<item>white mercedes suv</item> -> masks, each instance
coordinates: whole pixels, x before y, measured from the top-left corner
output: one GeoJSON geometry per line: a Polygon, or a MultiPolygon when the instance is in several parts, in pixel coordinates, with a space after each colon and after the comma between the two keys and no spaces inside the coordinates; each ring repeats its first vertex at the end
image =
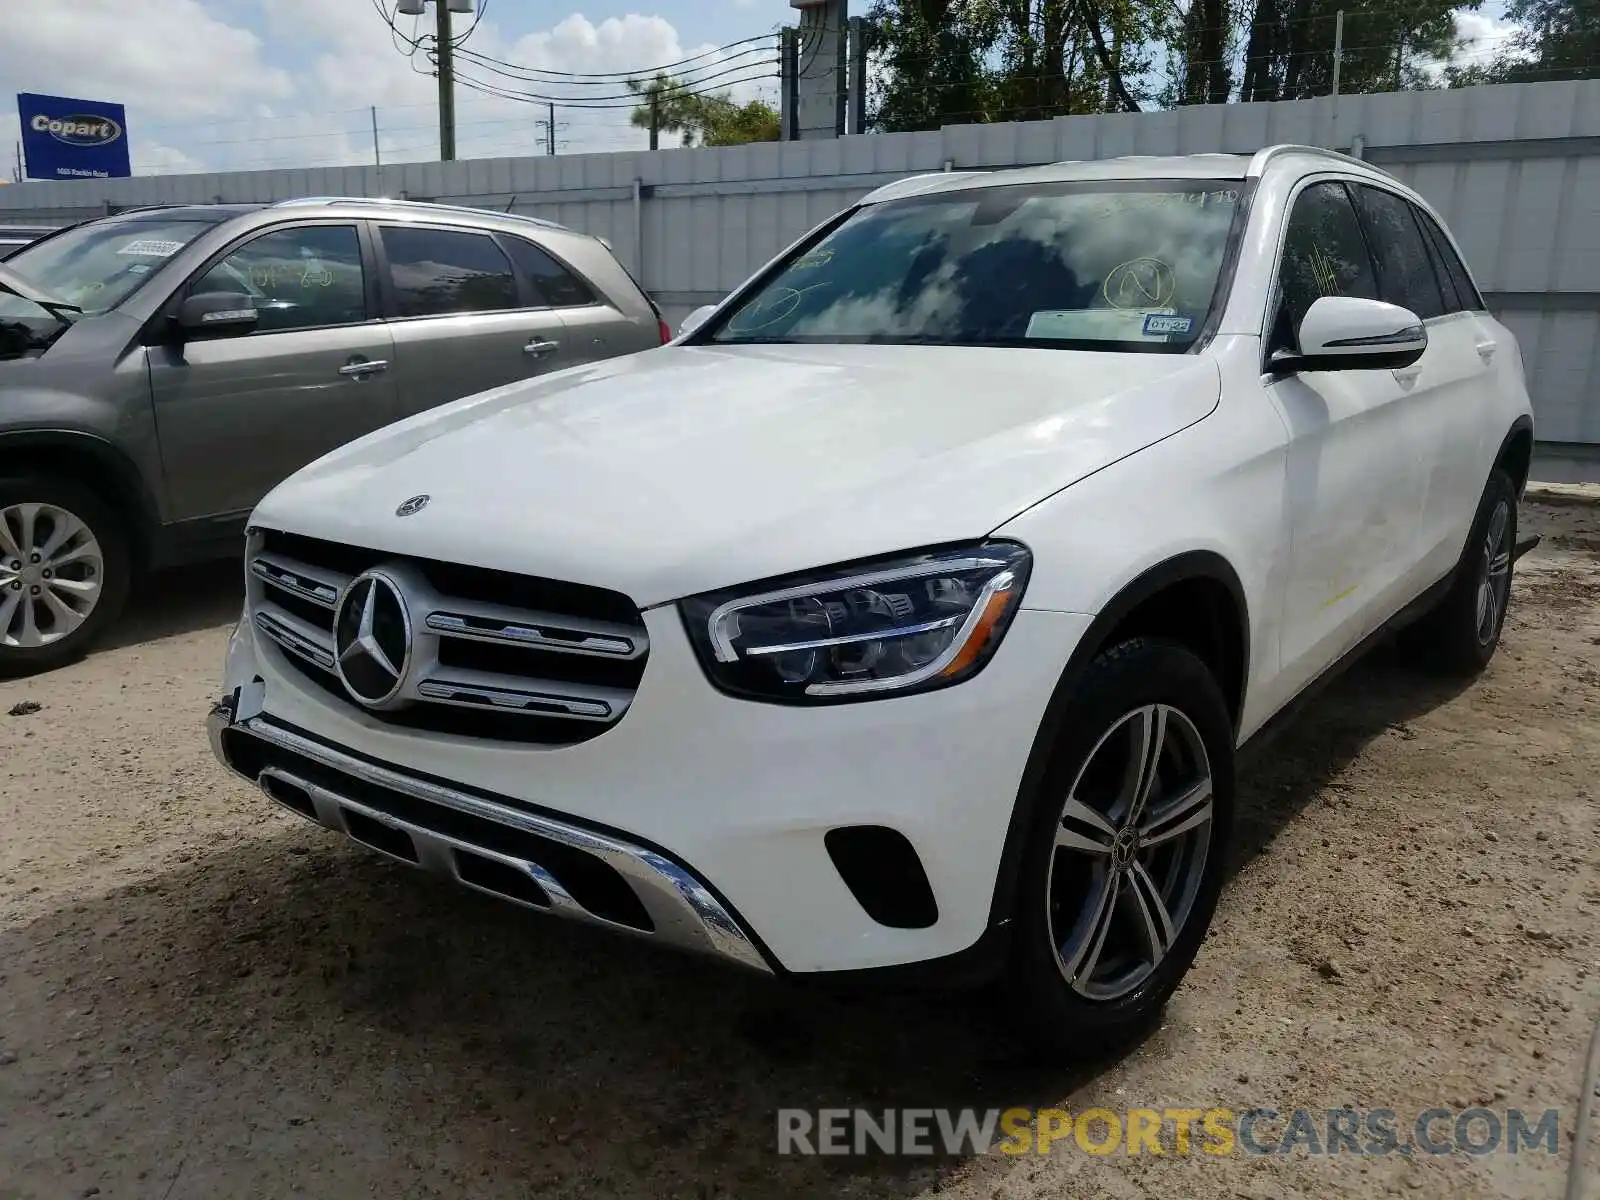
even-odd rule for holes
{"type": "Polygon", "coordinates": [[[1518,345],[1485,306],[1438,214],[1392,176],[1318,148],[1274,147],[1250,156],[1139,158],[905,179],[826,221],[663,349],[518,382],[400,422],[305,467],[260,503],[247,536],[247,609],[227,652],[227,693],[209,719],[217,755],[280,805],[390,856],[511,901],[787,976],[909,971],[970,980],[1005,972],[1040,1041],[1064,1053],[1133,1034],[1156,1015],[1189,966],[1215,907],[1228,853],[1236,750],[1378,635],[1395,628],[1437,666],[1471,673],[1492,656],[1505,613],[1533,431],[1518,345]]]}

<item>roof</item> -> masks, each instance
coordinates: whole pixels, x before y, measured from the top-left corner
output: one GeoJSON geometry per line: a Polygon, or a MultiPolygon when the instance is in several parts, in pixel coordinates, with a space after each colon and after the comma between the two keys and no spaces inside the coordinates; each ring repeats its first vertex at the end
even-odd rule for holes
{"type": "Polygon", "coordinates": [[[362,207],[401,211],[430,212],[452,212],[526,223],[548,229],[565,230],[565,226],[540,218],[479,207],[445,204],[429,201],[394,199],[380,197],[331,196],[298,198],[276,202],[270,206],[276,208],[307,207],[356,208],[362,207]]]}
{"type": "Polygon", "coordinates": [[[948,171],[915,176],[880,187],[865,197],[860,203],[876,203],[916,195],[991,187],[1101,180],[1184,179],[1243,179],[1260,176],[1270,165],[1282,160],[1313,159],[1325,166],[1328,159],[1375,174],[1382,173],[1368,164],[1335,151],[1310,146],[1278,145],[1260,150],[1253,155],[1214,153],[1174,156],[1133,155],[1094,160],[1067,161],[1012,169],[948,171]]]}

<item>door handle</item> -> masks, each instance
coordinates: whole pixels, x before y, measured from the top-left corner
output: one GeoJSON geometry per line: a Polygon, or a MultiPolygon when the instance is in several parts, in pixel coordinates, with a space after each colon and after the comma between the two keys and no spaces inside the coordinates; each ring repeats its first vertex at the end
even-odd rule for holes
{"type": "Polygon", "coordinates": [[[534,340],[527,343],[523,349],[524,353],[533,357],[538,358],[554,353],[560,349],[560,342],[549,340],[534,340]]]}
{"type": "Polygon", "coordinates": [[[348,362],[337,370],[340,375],[359,379],[386,370],[388,366],[387,360],[365,360],[348,362]]]}
{"type": "Polygon", "coordinates": [[[1477,343],[1476,348],[1478,354],[1483,361],[1488,362],[1492,360],[1498,347],[1498,343],[1491,341],[1477,343]]]}

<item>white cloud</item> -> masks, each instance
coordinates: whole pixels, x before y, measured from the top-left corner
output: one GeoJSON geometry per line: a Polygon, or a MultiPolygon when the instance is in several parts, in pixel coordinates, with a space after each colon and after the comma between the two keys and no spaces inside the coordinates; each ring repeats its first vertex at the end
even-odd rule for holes
{"type": "MultiPolygon", "coordinates": [[[[422,53],[408,60],[402,39],[413,32],[412,18],[398,18],[401,44],[366,0],[51,0],[35,5],[27,23],[12,20],[0,40],[0,76],[15,88],[125,102],[135,173],[361,164],[372,161],[371,106],[376,106],[384,163],[437,158],[436,82],[422,53]],[[243,15],[258,15],[267,41],[238,22],[243,15]]],[[[761,93],[776,102],[776,82],[748,78],[777,72],[767,49],[726,59],[709,44],[685,45],[674,24],[659,16],[632,14],[595,21],[575,12],[544,31],[512,33],[492,6],[465,47],[469,52],[537,69],[543,82],[510,80],[465,53],[458,58],[457,121],[460,158],[539,153],[545,145],[546,104],[487,96],[471,87],[472,79],[557,99],[557,146],[564,152],[645,148],[646,133],[631,127],[625,75],[691,58],[690,71],[713,89],[729,90],[741,102],[761,93]],[[552,72],[615,73],[596,87],[557,82],[552,72]]],[[[16,134],[16,119],[0,107],[0,137],[8,147],[16,134]]],[[[418,33],[431,29],[431,18],[417,25],[418,33]]]]}
{"type": "Polygon", "coordinates": [[[232,111],[243,101],[288,96],[293,89],[289,74],[265,64],[257,35],[218,19],[197,0],[76,0],[32,5],[23,20],[14,12],[0,41],[0,76],[17,90],[117,101],[154,118],[196,118],[232,111]]]}

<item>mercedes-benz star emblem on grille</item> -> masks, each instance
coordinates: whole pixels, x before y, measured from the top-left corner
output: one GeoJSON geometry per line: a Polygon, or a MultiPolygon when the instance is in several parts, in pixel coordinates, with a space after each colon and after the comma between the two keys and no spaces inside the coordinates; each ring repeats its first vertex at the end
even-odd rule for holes
{"type": "Polygon", "coordinates": [[[357,577],[344,592],[335,615],[334,641],[336,671],[347,692],[358,702],[373,709],[388,705],[399,693],[409,668],[412,651],[412,631],[405,599],[397,583],[381,571],[369,571],[357,577]]]}
{"type": "Polygon", "coordinates": [[[404,500],[395,510],[395,516],[402,518],[417,514],[429,504],[431,497],[427,494],[420,494],[404,500]]]}

